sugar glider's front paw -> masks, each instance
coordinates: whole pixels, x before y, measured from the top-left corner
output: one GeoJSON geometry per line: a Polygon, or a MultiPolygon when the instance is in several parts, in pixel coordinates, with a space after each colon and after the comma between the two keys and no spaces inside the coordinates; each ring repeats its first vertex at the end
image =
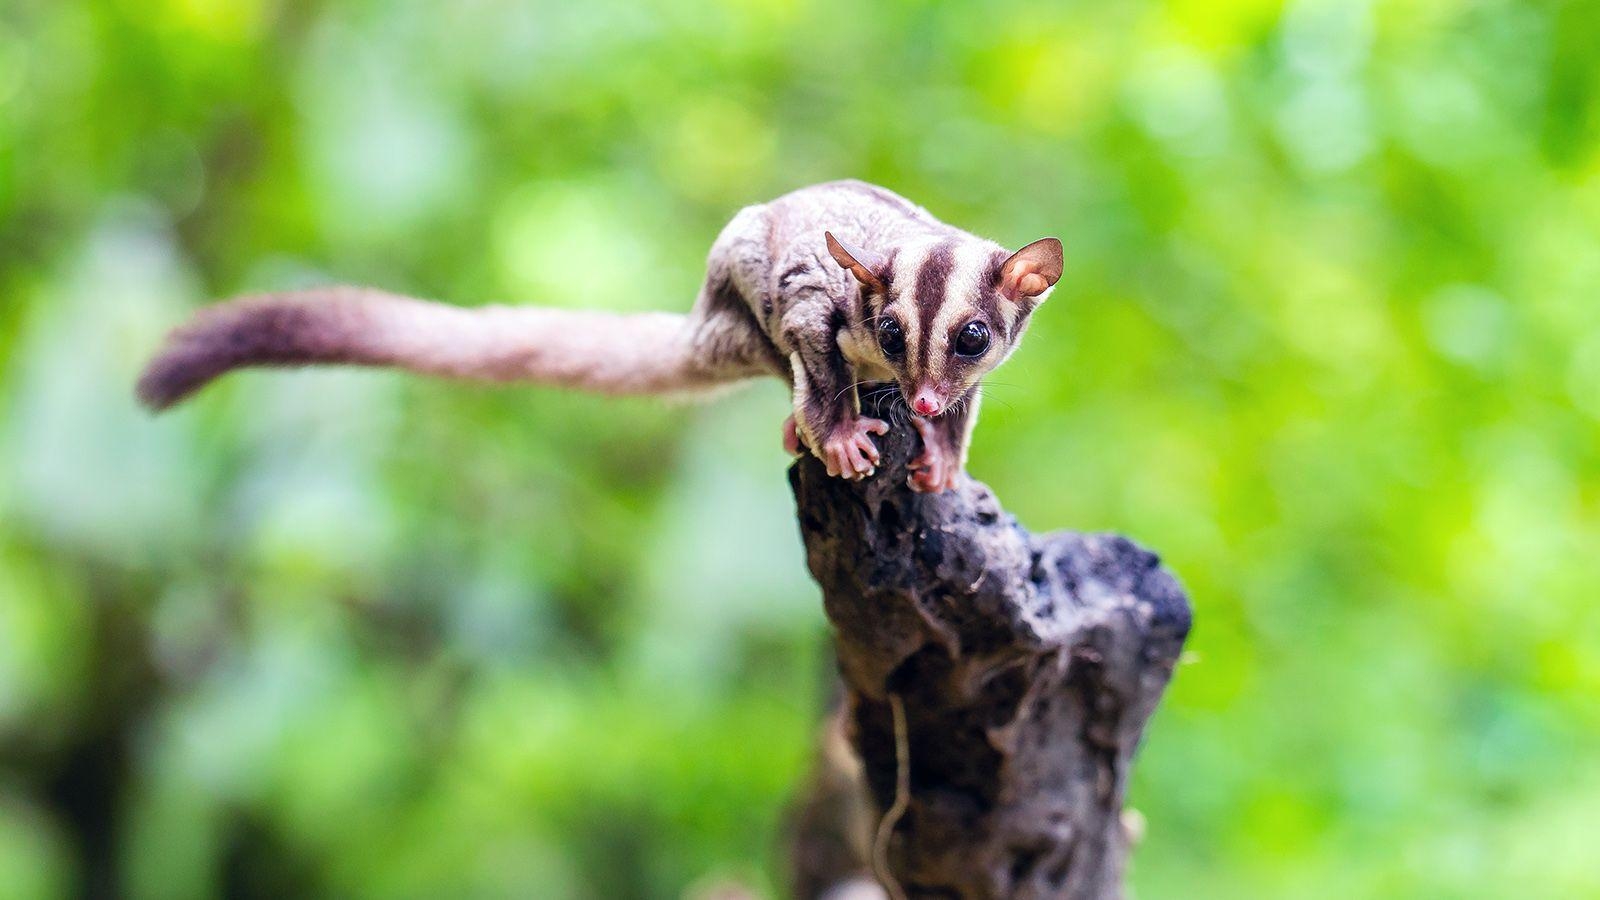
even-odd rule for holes
{"type": "Polygon", "coordinates": [[[908,464],[909,473],[907,483],[912,490],[922,493],[937,493],[954,488],[961,469],[961,463],[956,454],[947,449],[939,439],[939,431],[931,421],[915,416],[912,421],[922,438],[923,452],[908,464]]]}
{"type": "Polygon", "coordinates": [[[815,453],[825,464],[830,475],[857,481],[873,474],[881,456],[871,436],[887,434],[889,428],[888,423],[878,419],[867,417],[857,417],[851,421],[841,424],[822,440],[815,453]]]}

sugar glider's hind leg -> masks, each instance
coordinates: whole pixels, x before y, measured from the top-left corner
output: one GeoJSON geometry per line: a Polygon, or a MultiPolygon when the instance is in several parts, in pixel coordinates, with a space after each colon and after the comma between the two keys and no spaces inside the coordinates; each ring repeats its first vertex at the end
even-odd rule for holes
{"type": "Polygon", "coordinates": [[[979,392],[975,389],[944,414],[934,419],[913,416],[912,422],[919,433],[923,447],[922,452],[909,463],[908,485],[917,492],[936,493],[952,489],[965,467],[972,429],[976,421],[980,396],[979,392]]]}
{"type": "Polygon", "coordinates": [[[708,378],[725,381],[762,374],[782,377],[786,376],[786,364],[756,313],[755,307],[724,272],[712,269],[690,314],[693,356],[708,378]]]}

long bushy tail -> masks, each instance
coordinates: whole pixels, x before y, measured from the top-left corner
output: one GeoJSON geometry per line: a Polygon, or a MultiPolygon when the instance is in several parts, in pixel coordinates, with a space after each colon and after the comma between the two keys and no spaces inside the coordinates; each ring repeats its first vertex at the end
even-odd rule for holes
{"type": "Polygon", "coordinates": [[[137,396],[153,410],[170,407],[225,373],[240,367],[327,364],[391,366],[438,376],[502,382],[523,381],[615,394],[693,391],[739,376],[735,373],[714,371],[696,361],[688,316],[665,313],[620,314],[527,307],[456,307],[360,288],[328,288],[239,298],[201,311],[189,323],[175,330],[138,380],[137,396]]]}

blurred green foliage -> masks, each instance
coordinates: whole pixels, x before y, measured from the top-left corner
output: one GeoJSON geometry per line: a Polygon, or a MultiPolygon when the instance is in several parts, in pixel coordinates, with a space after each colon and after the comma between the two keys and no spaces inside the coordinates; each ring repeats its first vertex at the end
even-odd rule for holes
{"type": "Polygon", "coordinates": [[[669,896],[726,878],[777,891],[780,810],[803,775],[831,664],[817,596],[803,569],[780,453],[781,387],[763,384],[698,407],[449,385],[372,372],[246,373],[159,420],[133,408],[130,381],[162,332],[207,299],[250,290],[347,280],[471,304],[494,300],[611,308],[687,308],[712,236],[738,207],[820,179],[862,176],[913,197],[946,219],[1014,246],[1052,232],[1066,239],[1070,273],[989,395],[970,466],[1033,528],[1118,529],[1161,551],[1194,594],[1198,627],[1135,773],[1132,801],[1150,820],[1130,874],[1139,897],[1600,897],[1600,173],[1600,5],[1493,0],[886,3],[719,2],[292,2],[273,0],[7,0],[0,8],[0,896],[49,897],[98,888],[154,899],[238,892],[355,896],[669,896]]]}

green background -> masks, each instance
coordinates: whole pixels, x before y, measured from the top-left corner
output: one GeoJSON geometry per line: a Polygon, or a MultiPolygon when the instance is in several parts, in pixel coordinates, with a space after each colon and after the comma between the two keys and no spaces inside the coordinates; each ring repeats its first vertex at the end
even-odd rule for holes
{"type": "Polygon", "coordinates": [[[1192,593],[1198,626],[1135,770],[1130,799],[1150,823],[1129,875],[1139,897],[1600,897],[1600,5],[1449,0],[1146,3],[458,2],[293,3],[270,0],[6,0],[0,7],[0,897],[60,896],[95,888],[151,899],[213,895],[671,897],[729,880],[778,892],[780,812],[805,773],[831,666],[818,596],[803,567],[779,440],[787,400],[776,381],[689,406],[453,385],[370,371],[233,376],[179,412],[152,419],[131,403],[131,380],[164,331],[201,303],[234,293],[339,280],[470,304],[502,301],[613,309],[688,308],[712,237],[737,208],[814,181],[854,175],[895,188],[947,220],[1012,246],[1054,233],[1067,245],[1067,274],[1016,357],[994,376],[969,466],[1031,528],[1117,529],[1160,551],[1192,593]]]}

